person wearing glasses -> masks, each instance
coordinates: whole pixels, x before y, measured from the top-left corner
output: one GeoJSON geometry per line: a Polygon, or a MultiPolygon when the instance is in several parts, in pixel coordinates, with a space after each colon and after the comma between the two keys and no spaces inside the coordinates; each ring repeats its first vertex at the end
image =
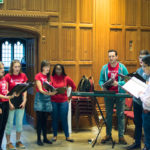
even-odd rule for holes
{"type": "MultiPolygon", "coordinates": [[[[128,145],[127,150],[134,150],[140,148],[141,148],[141,144],[142,132],[142,111],[143,113],[142,103],[141,99],[136,99],[138,98],[133,97],[133,103],[134,115],[134,119],[135,129],[134,138],[135,142],[129,146],[128,145]]],[[[149,55],[149,51],[147,50],[141,50],[139,54],[139,58],[140,66],[141,66],[137,71],[137,73],[141,76],[146,80],[148,80],[148,75],[145,74],[143,69],[142,67],[143,63],[142,59],[147,55],[149,55]]]]}

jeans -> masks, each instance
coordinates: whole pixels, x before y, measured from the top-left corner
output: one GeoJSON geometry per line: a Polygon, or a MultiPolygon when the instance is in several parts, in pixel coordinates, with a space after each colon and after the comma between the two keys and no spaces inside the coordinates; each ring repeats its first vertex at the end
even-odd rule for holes
{"type": "Polygon", "coordinates": [[[16,114],[16,132],[21,132],[22,131],[23,121],[24,111],[26,110],[22,109],[16,109],[14,110],[9,110],[9,114],[7,123],[6,127],[6,131],[5,131],[8,136],[9,134],[10,136],[11,132],[13,125],[14,117],[16,114]]]}
{"type": "Polygon", "coordinates": [[[61,121],[62,127],[64,131],[66,137],[69,137],[68,124],[68,113],[69,105],[67,101],[66,102],[60,103],[52,102],[53,109],[52,114],[52,122],[53,132],[54,136],[57,136],[58,124],[59,118],[61,121]]]}
{"type": "Polygon", "coordinates": [[[4,102],[0,104],[0,108],[2,109],[2,114],[0,114],[0,149],[1,147],[3,138],[6,124],[7,122],[9,110],[9,102],[4,102]]]}
{"type": "Polygon", "coordinates": [[[118,120],[118,124],[119,138],[124,136],[125,127],[124,114],[125,100],[124,100],[117,98],[105,98],[106,115],[106,123],[107,125],[106,130],[106,134],[109,136],[111,136],[112,128],[112,119],[114,104],[116,104],[117,116],[118,120]]]}
{"type": "Polygon", "coordinates": [[[142,115],[143,121],[144,135],[144,139],[145,141],[144,142],[147,149],[150,150],[150,112],[148,113],[144,113],[144,111],[142,115]]]}
{"type": "Polygon", "coordinates": [[[37,140],[41,140],[41,132],[43,132],[43,136],[45,141],[47,138],[47,123],[48,113],[46,112],[36,111],[36,115],[37,123],[36,121],[37,125],[36,127],[37,129],[37,140]]]}
{"type": "Polygon", "coordinates": [[[142,115],[143,109],[142,105],[140,105],[137,103],[133,101],[134,114],[134,118],[135,130],[135,135],[134,136],[135,142],[137,145],[141,145],[142,130],[142,115]]]}

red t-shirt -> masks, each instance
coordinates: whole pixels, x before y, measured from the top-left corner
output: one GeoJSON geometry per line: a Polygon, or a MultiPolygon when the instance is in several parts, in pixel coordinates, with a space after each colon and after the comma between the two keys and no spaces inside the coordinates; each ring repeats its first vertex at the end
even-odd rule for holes
{"type": "MultiPolygon", "coordinates": [[[[6,96],[8,92],[8,84],[6,80],[5,81],[5,77],[4,77],[0,79],[0,94],[4,96],[6,96]]],[[[6,99],[0,98],[0,102],[5,102],[10,100],[6,99]]]]}
{"type": "MultiPolygon", "coordinates": [[[[116,80],[118,83],[118,75],[119,63],[117,63],[116,67],[113,68],[113,66],[112,68],[110,64],[108,64],[108,79],[112,78],[116,80]]],[[[115,86],[111,86],[109,90],[112,91],[116,91],[114,92],[118,93],[118,86],[114,87],[115,86]]]]}
{"type": "MultiPolygon", "coordinates": [[[[68,86],[72,87],[73,92],[76,88],[75,84],[72,79],[68,76],[61,76],[53,75],[55,76],[51,76],[51,85],[55,88],[67,87],[68,86]]],[[[68,100],[67,94],[67,90],[64,94],[57,94],[53,96],[51,96],[51,101],[54,102],[60,103],[64,102],[68,100]]]]}
{"type": "MultiPolygon", "coordinates": [[[[37,74],[36,74],[35,78],[36,82],[37,80],[41,82],[42,86],[42,88],[45,92],[46,91],[48,90],[44,89],[43,84],[43,82],[48,82],[47,76],[43,74],[40,72],[37,74]]],[[[39,90],[37,86],[36,87],[36,91],[39,92],[39,90]]]]}
{"type": "Polygon", "coordinates": [[[13,88],[14,87],[18,84],[24,83],[27,82],[28,78],[27,77],[24,73],[20,73],[19,75],[13,75],[12,73],[12,75],[9,73],[5,75],[5,78],[8,83],[8,91],[11,91],[13,88]]]}

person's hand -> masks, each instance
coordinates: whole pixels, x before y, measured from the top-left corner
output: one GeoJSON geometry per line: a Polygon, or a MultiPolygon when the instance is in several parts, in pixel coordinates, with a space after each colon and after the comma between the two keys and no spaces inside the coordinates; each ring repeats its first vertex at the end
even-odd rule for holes
{"type": "Polygon", "coordinates": [[[15,108],[13,104],[10,104],[10,110],[14,110],[15,108]]]}
{"type": "Polygon", "coordinates": [[[22,109],[24,109],[26,104],[27,103],[23,101],[19,107],[22,109]]]}
{"type": "Polygon", "coordinates": [[[13,93],[14,97],[19,97],[20,95],[20,93],[17,93],[15,92],[13,93]]]}
{"type": "Polygon", "coordinates": [[[141,95],[145,92],[140,91],[138,94],[139,98],[140,96],[141,95]]]}
{"type": "Polygon", "coordinates": [[[0,107],[0,114],[2,114],[2,109],[0,107]]]}
{"type": "Polygon", "coordinates": [[[54,92],[48,92],[48,95],[52,96],[57,94],[57,91],[52,91],[54,92]]]}
{"type": "Polygon", "coordinates": [[[115,87],[118,86],[118,82],[116,81],[114,81],[112,85],[113,86],[115,87]]]}

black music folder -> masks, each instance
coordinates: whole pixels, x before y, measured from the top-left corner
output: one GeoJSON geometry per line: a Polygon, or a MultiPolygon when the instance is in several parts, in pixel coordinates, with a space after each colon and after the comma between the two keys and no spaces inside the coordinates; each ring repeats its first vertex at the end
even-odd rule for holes
{"type": "Polygon", "coordinates": [[[22,104],[23,100],[22,94],[26,91],[32,87],[33,87],[34,83],[30,82],[28,83],[17,84],[7,95],[10,96],[14,94],[12,93],[21,94],[17,97],[12,98],[14,99],[10,99],[11,103],[14,105],[15,109],[20,109],[20,105],[22,104]]]}
{"type": "Polygon", "coordinates": [[[47,82],[43,82],[43,86],[47,91],[51,91],[52,92],[57,91],[57,94],[64,94],[66,91],[66,87],[59,88],[55,88],[47,82]]]}
{"type": "Polygon", "coordinates": [[[119,74],[117,75],[123,78],[125,81],[126,79],[129,80],[133,77],[134,77],[145,83],[146,83],[146,80],[140,75],[136,72],[132,73],[131,73],[127,75],[119,74]]]}
{"type": "Polygon", "coordinates": [[[109,80],[105,82],[102,86],[104,90],[109,90],[109,89],[112,85],[114,81],[114,79],[110,78],[109,80]]]}
{"type": "Polygon", "coordinates": [[[20,95],[26,91],[34,85],[34,83],[32,82],[27,83],[18,84],[6,95],[10,96],[14,94],[12,93],[20,94],[20,95]]]}

